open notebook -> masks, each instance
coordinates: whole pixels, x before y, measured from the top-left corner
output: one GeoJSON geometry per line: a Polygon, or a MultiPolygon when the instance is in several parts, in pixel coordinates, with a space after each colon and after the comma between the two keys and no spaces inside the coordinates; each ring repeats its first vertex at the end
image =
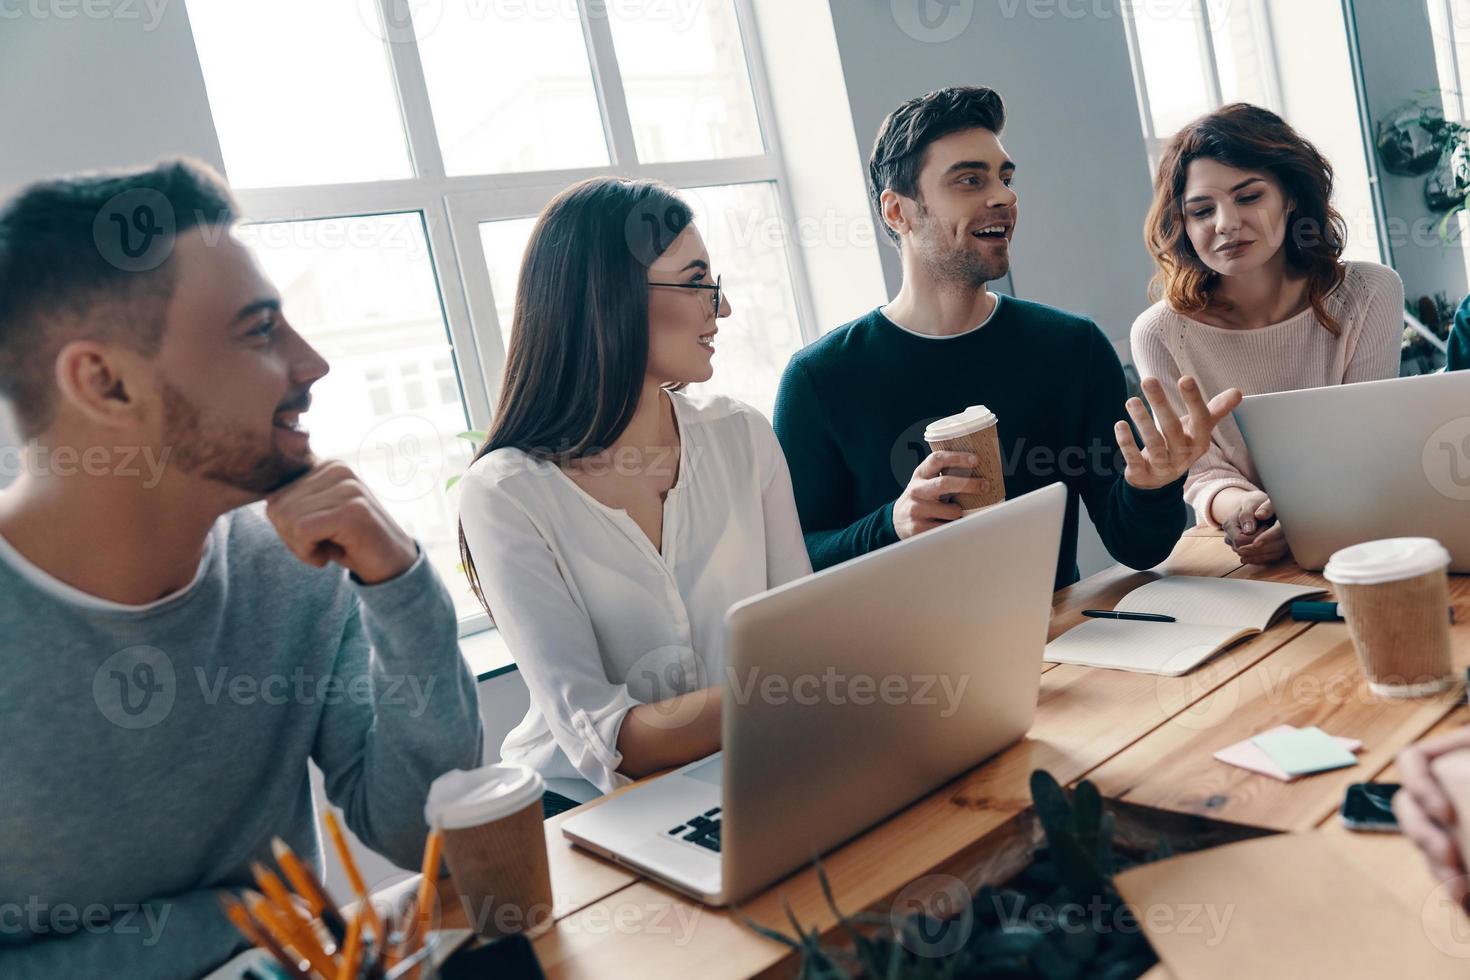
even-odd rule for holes
{"type": "Polygon", "coordinates": [[[1175,676],[1185,673],[1241,639],[1265,630],[1290,602],[1327,591],[1315,586],[1208,577],[1176,576],[1156,580],[1129,593],[1115,607],[1116,611],[1160,614],[1174,617],[1175,623],[1090,619],[1046,645],[1045,661],[1175,676]]]}

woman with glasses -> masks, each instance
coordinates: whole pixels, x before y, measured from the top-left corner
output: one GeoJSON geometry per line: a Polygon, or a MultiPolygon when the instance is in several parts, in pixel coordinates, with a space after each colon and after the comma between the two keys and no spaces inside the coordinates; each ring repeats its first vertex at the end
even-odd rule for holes
{"type": "Polygon", "coordinates": [[[535,767],[547,778],[583,778],[604,792],[646,774],[701,758],[719,749],[724,616],[731,603],[811,573],[785,461],[768,421],[755,410],[728,397],[685,392],[685,385],[710,380],[719,320],[732,312],[688,206],[663,184],[597,177],[569,187],[545,208],[531,234],[519,276],[505,376],[491,431],[461,484],[461,549],[471,586],[496,621],[530,690],[530,711],[501,747],[503,758],[535,767]]]}

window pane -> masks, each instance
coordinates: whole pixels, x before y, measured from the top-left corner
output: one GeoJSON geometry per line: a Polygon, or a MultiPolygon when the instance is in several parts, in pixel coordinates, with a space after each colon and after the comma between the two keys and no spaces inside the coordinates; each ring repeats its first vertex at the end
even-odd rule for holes
{"type": "Polygon", "coordinates": [[[509,345],[517,280],[526,245],[535,222],[535,218],[523,218],[480,223],[480,233],[502,336],[509,345]]]}
{"type": "Polygon", "coordinates": [[[1206,82],[1207,56],[1201,44],[1199,0],[1189,0],[1181,3],[1132,5],[1133,19],[1144,69],[1146,88],[1156,136],[1167,139],[1192,119],[1213,109],[1206,82]]]}
{"type": "Polygon", "coordinates": [[[236,187],[286,186],[408,178],[412,171],[384,41],[359,15],[364,3],[304,3],[299,0],[188,0],[188,11],[229,180],[236,187]]]}
{"type": "Polygon", "coordinates": [[[1211,32],[1220,79],[1222,98],[1225,103],[1242,102],[1279,110],[1269,86],[1269,67],[1268,26],[1261,21],[1265,10],[1255,3],[1238,0],[1210,0],[1209,9],[1211,32]]]}
{"type": "Polygon", "coordinates": [[[705,240],[715,274],[721,274],[733,315],[719,321],[713,379],[697,386],[727,394],[756,407],[769,418],[773,410],[779,379],[790,358],[803,344],[774,183],[755,183],[693,189],[682,192],[693,208],[697,224],[705,240]]]}
{"type": "Polygon", "coordinates": [[[732,0],[706,0],[692,4],[608,4],[607,8],[640,162],[661,162],[757,155],[764,151],[739,26],[732,0]]]}
{"type": "Polygon", "coordinates": [[[458,398],[425,405],[423,376],[436,359],[452,356],[421,216],[409,213],[244,226],[240,232],[282,294],[287,319],[331,364],[331,372],[314,386],[312,407],[304,418],[317,457],[346,460],[398,520],[420,543],[448,587],[461,617],[480,611],[457,565],[457,492],[444,489],[447,480],[467,467],[472,444],[456,435],[468,428],[464,409],[458,398]],[[392,411],[390,405],[422,407],[392,411]]]}
{"type": "Polygon", "coordinates": [[[441,15],[430,29],[415,28],[446,170],[449,175],[485,174],[608,165],[609,157],[588,57],[576,4],[479,4],[444,3],[441,15]]]}
{"type": "MultiPolygon", "coordinates": [[[[803,345],[773,184],[757,183],[680,190],[694,211],[696,223],[705,240],[715,273],[722,276],[733,314],[719,323],[712,381],[695,387],[723,392],[754,406],[770,417],[780,377],[791,355],[803,345]]],[[[481,223],[481,235],[502,328],[508,337],[517,275],[533,219],[481,223]]]]}

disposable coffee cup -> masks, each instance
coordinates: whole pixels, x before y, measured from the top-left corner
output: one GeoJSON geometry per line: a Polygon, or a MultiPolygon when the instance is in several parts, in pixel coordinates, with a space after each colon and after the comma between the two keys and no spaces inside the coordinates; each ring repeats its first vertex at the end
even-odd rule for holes
{"type": "Polygon", "coordinates": [[[955,494],[952,499],[961,506],[967,515],[1006,500],[996,415],[983,406],[972,406],[961,413],[929,423],[923,436],[931,452],[948,451],[974,454],[979,462],[974,468],[950,468],[943,470],[944,475],[972,476],[987,479],[989,487],[984,494],[955,494]]]}
{"type": "Polygon", "coordinates": [[[1448,580],[1449,554],[1436,540],[1425,538],[1395,538],[1369,542],[1338,551],[1330,559],[1323,574],[1336,590],[1341,610],[1372,693],[1389,698],[1425,697],[1445,690],[1454,683],[1450,642],[1448,580]]]}
{"type": "Polygon", "coordinates": [[[444,855],[470,926],[482,938],[493,939],[520,932],[533,937],[545,931],[552,922],[552,894],[542,808],[545,784],[537,771],[517,764],[500,764],[472,770],[454,770],[433,781],[425,807],[425,821],[443,831],[444,855]]]}

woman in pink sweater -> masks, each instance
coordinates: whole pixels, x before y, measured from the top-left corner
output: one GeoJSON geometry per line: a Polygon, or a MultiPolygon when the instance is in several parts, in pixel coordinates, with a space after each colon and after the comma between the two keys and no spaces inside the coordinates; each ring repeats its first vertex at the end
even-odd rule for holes
{"type": "MultiPolygon", "coordinates": [[[[1194,375],[1207,393],[1238,386],[1246,395],[1383,379],[1397,376],[1403,327],[1403,285],[1395,271],[1374,263],[1342,261],[1346,224],[1330,202],[1334,175],[1330,163],[1276,114],[1251,105],[1233,104],[1194,121],[1173,137],[1160,162],[1144,237],[1158,268],[1149,294],[1158,302],[1138,317],[1130,333],[1133,359],[1142,377],[1158,377],[1171,393],[1181,375],[1194,375]]],[[[1287,555],[1286,539],[1233,418],[1216,428],[1210,450],[1190,469],[1184,494],[1202,524],[1223,528],[1235,552],[1247,563],[1268,564],[1287,555]]]]}

